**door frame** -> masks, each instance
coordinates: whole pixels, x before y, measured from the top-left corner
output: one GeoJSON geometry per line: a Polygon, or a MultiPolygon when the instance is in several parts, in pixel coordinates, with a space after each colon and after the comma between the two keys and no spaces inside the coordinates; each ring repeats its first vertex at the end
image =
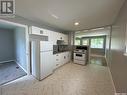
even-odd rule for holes
{"type": "MultiPolygon", "coordinates": [[[[3,23],[12,25],[20,27],[25,28],[25,32],[26,36],[25,34],[26,42],[26,58],[27,70],[25,70],[28,76],[29,74],[30,76],[30,57],[29,44],[29,30],[28,25],[21,24],[9,21],[1,19],[0,18],[0,23],[3,23]]],[[[22,68],[24,69],[23,66],[22,68]]]]}

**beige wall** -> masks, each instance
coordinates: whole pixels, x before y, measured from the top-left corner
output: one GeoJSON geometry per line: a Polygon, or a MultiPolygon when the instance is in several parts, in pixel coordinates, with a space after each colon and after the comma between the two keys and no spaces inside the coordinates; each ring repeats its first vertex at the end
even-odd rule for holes
{"type": "Polygon", "coordinates": [[[127,56],[125,56],[123,55],[125,50],[125,26],[127,23],[127,0],[126,0],[123,7],[122,7],[118,17],[116,21],[113,25],[112,27],[111,40],[111,54],[110,56],[111,60],[109,61],[109,65],[112,76],[116,90],[116,92],[124,93],[125,91],[127,94],[127,56]]]}

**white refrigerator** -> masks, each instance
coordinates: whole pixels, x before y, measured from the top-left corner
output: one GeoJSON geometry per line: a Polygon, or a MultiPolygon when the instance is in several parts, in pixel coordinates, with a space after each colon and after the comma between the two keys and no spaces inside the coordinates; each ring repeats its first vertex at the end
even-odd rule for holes
{"type": "Polygon", "coordinates": [[[41,80],[45,78],[51,74],[53,73],[53,43],[46,41],[32,41],[31,44],[31,55],[32,71],[32,75],[39,80],[41,80]]]}

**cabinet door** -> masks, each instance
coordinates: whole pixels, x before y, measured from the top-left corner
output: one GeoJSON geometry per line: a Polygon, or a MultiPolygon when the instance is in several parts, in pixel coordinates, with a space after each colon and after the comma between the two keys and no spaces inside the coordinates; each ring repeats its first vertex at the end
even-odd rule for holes
{"type": "Polygon", "coordinates": [[[65,44],[68,44],[68,35],[67,34],[59,33],[59,40],[64,40],[65,44]]]}
{"type": "Polygon", "coordinates": [[[52,32],[51,34],[51,38],[53,42],[54,45],[58,44],[57,43],[58,38],[59,40],[59,33],[56,32],[52,32]]]}
{"type": "MultiPolygon", "coordinates": [[[[50,30],[42,29],[39,30],[41,31],[43,35],[47,36],[50,36],[50,30]]],[[[51,37],[49,37],[49,38],[50,38],[51,37]]]]}
{"type": "Polygon", "coordinates": [[[48,34],[48,38],[50,42],[53,42],[53,32],[54,31],[46,30],[48,34]]]}
{"type": "Polygon", "coordinates": [[[68,56],[67,61],[68,62],[72,61],[71,60],[71,52],[67,52],[67,58],[68,56]]]}
{"type": "Polygon", "coordinates": [[[34,26],[32,26],[31,29],[31,34],[42,35],[39,28],[34,26]]]}
{"type": "Polygon", "coordinates": [[[58,36],[58,40],[65,40],[63,38],[63,34],[61,33],[59,33],[58,36]]]}
{"type": "Polygon", "coordinates": [[[63,37],[65,44],[68,44],[68,35],[64,34],[63,33],[63,37]]]}
{"type": "Polygon", "coordinates": [[[68,52],[63,52],[62,55],[61,61],[62,65],[68,63],[68,52]]]}
{"type": "Polygon", "coordinates": [[[62,53],[61,54],[61,65],[65,64],[66,62],[66,53],[64,52],[62,53]]]}
{"type": "Polygon", "coordinates": [[[52,56],[54,56],[54,69],[58,68],[61,64],[60,63],[60,56],[61,58],[60,54],[56,54],[52,56]]]}
{"type": "Polygon", "coordinates": [[[50,34],[49,30],[48,30],[41,28],[33,26],[31,28],[31,32],[32,34],[41,35],[49,36],[50,34]]]}

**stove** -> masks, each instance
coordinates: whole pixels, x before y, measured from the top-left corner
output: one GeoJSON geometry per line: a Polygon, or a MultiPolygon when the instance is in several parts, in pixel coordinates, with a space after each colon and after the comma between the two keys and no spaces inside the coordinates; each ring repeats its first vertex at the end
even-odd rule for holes
{"type": "Polygon", "coordinates": [[[87,59],[87,51],[86,46],[83,47],[82,45],[79,49],[79,45],[77,48],[76,46],[76,50],[75,48],[73,55],[74,57],[74,61],[73,59],[74,63],[82,65],[86,65],[87,61],[86,63],[87,59]]]}

